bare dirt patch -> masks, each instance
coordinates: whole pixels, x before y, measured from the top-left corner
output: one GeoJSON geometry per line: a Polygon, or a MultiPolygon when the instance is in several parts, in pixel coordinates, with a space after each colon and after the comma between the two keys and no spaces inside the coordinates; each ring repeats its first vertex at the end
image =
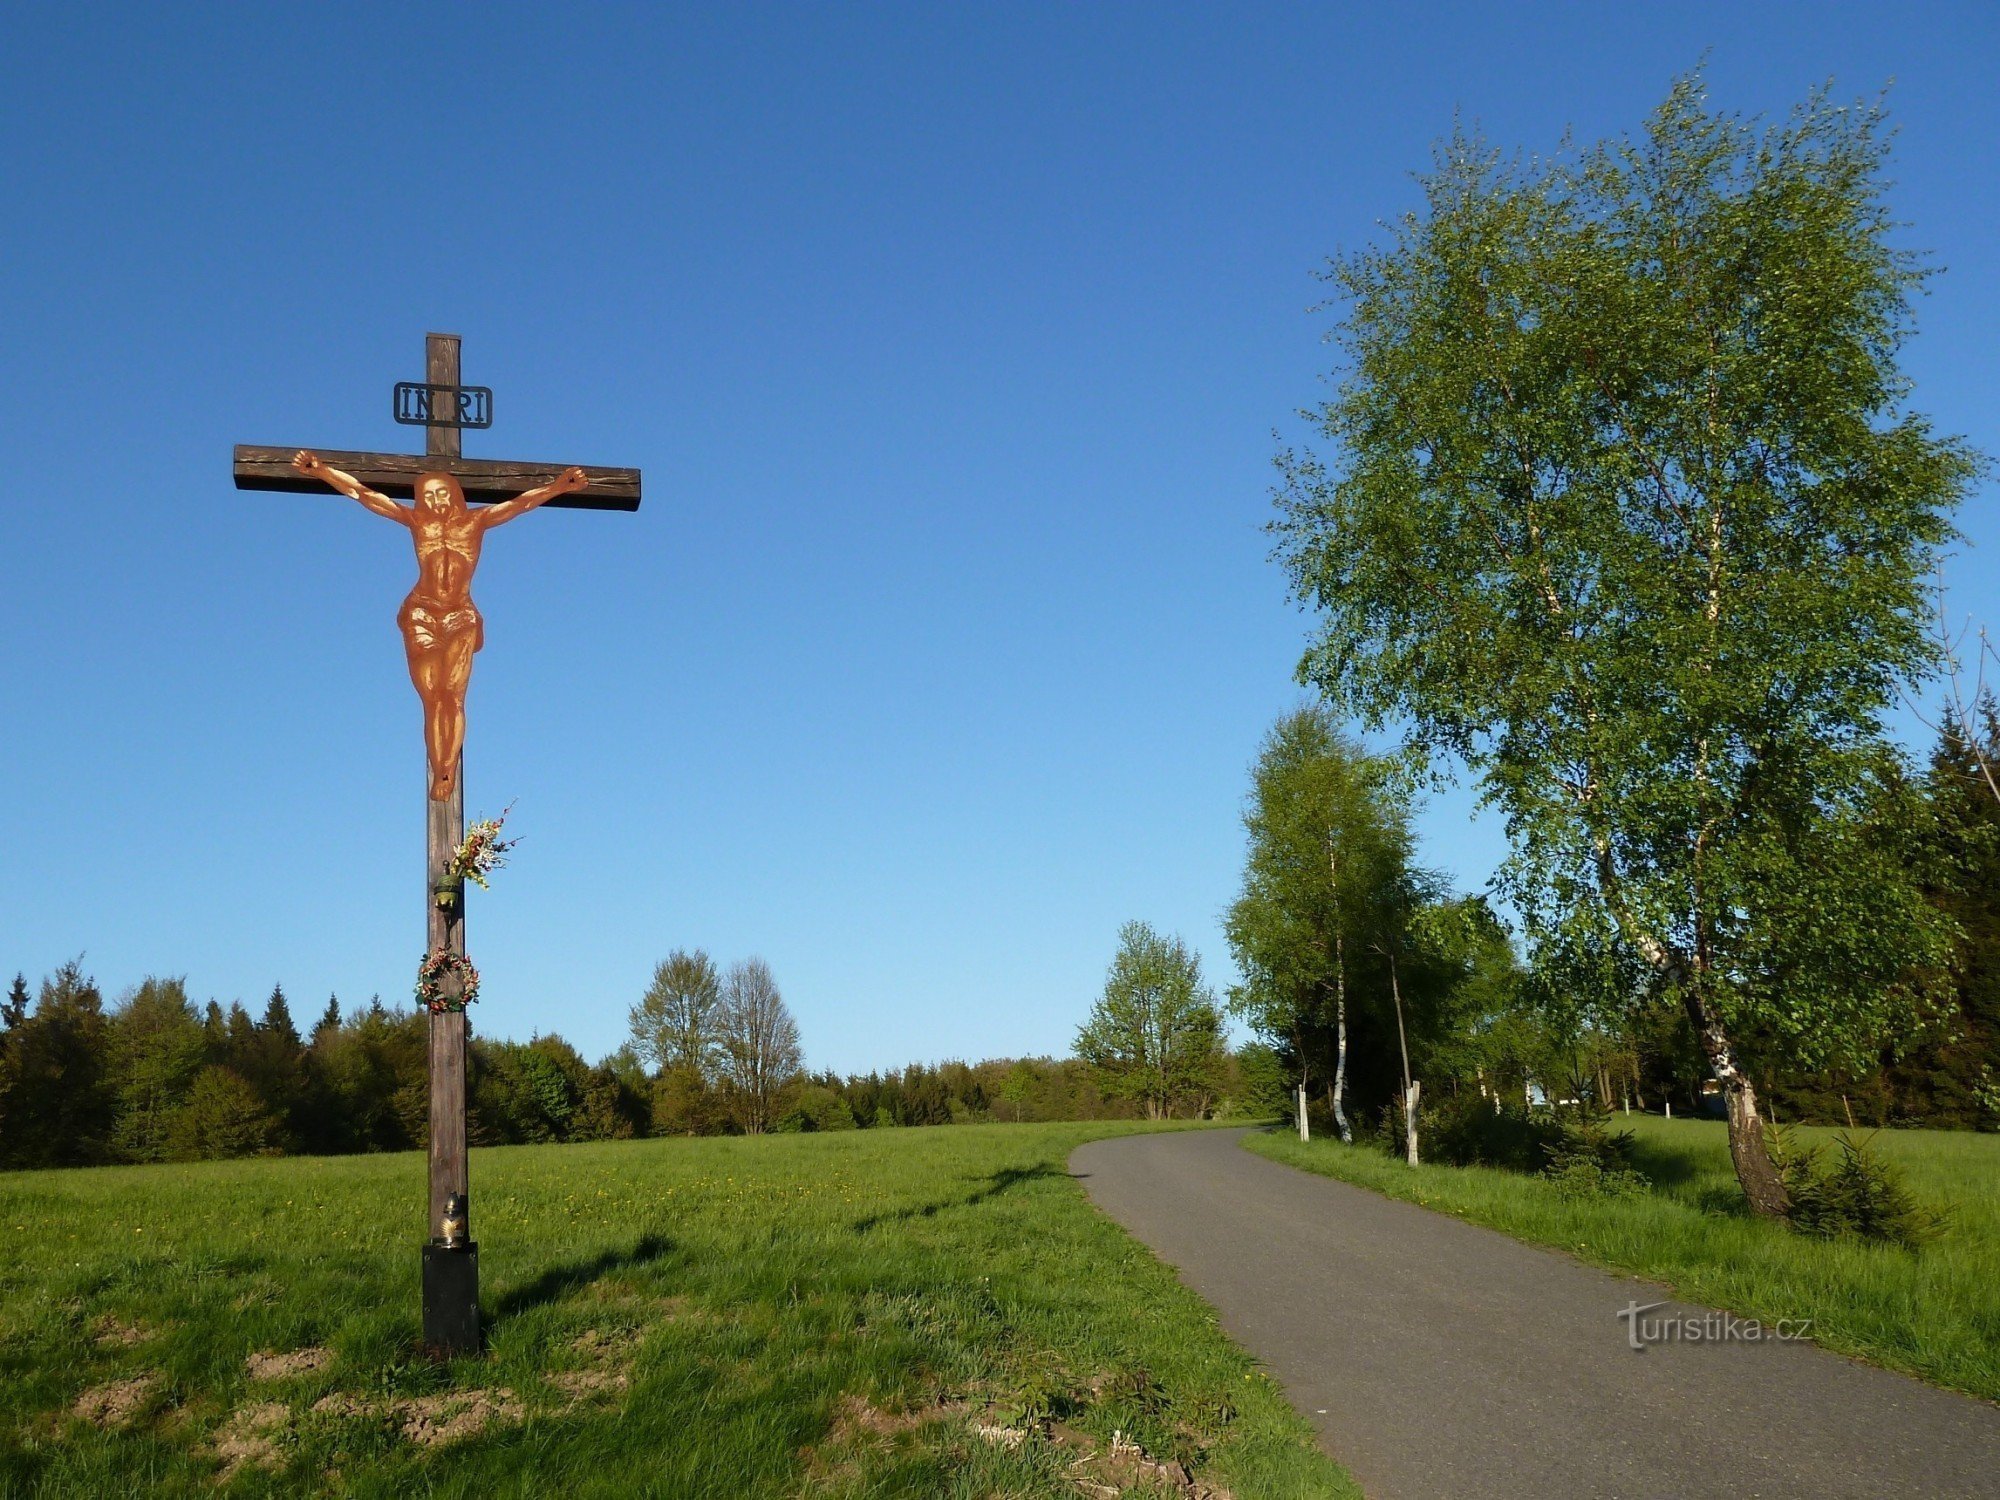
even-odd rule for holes
{"type": "Polygon", "coordinates": [[[525,1412],[510,1389],[495,1388],[408,1399],[392,1403],[401,1418],[403,1435],[411,1442],[427,1447],[443,1445],[477,1435],[493,1425],[519,1423],[525,1412]]]}
{"type": "Polygon", "coordinates": [[[822,1440],[799,1450],[810,1481],[822,1487],[833,1487],[835,1481],[855,1476],[857,1450],[892,1445],[903,1435],[963,1414],[967,1409],[962,1401],[902,1411],[888,1411],[855,1392],[848,1392],[838,1400],[828,1432],[822,1440]]]}
{"type": "Polygon", "coordinates": [[[614,1395],[629,1388],[630,1377],[622,1371],[598,1369],[560,1371],[547,1376],[548,1383],[575,1399],[602,1398],[614,1395]]]}
{"type": "Polygon", "coordinates": [[[312,1404],[311,1412],[316,1415],[334,1418],[356,1418],[374,1415],[378,1409],[375,1404],[354,1395],[336,1392],[323,1396],[312,1404]]]}
{"type": "Polygon", "coordinates": [[[313,1372],[323,1368],[331,1362],[332,1354],[325,1348],[314,1346],[286,1352],[253,1352],[246,1361],[246,1370],[251,1380],[262,1381],[277,1380],[313,1372]]]}
{"type": "Polygon", "coordinates": [[[239,1409],[218,1429],[214,1439],[214,1452],[224,1462],[220,1477],[224,1482],[246,1467],[275,1468],[282,1467],[283,1455],[276,1438],[290,1420],[290,1410],[282,1403],[270,1402],[239,1409]]]}
{"type": "Polygon", "coordinates": [[[1234,1500],[1229,1491],[1197,1481],[1183,1463],[1151,1458],[1139,1444],[1114,1431],[1109,1451],[1102,1450],[1093,1439],[1058,1424],[1051,1435],[1062,1446],[1080,1449],[1082,1454],[1069,1465],[1069,1477],[1087,1496],[1114,1497],[1150,1491],[1175,1496],[1185,1500],[1234,1500]]]}
{"type": "Polygon", "coordinates": [[[608,1334],[598,1328],[590,1328],[579,1335],[571,1342],[570,1349],[591,1359],[604,1359],[628,1353],[632,1339],[630,1335],[608,1334]]]}
{"type": "Polygon", "coordinates": [[[127,1425],[141,1413],[161,1378],[153,1372],[96,1386],[82,1393],[72,1407],[72,1415],[101,1428],[115,1428],[127,1425]]]}
{"type": "Polygon", "coordinates": [[[842,1397],[836,1409],[835,1418],[827,1438],[833,1443],[848,1443],[865,1436],[890,1437],[918,1428],[944,1414],[941,1407],[929,1411],[891,1412],[878,1407],[857,1394],[849,1393],[842,1397]]]}
{"type": "Polygon", "coordinates": [[[120,1319],[116,1315],[105,1314],[93,1326],[93,1342],[97,1347],[105,1349],[132,1347],[149,1341],[158,1335],[155,1330],[139,1322],[120,1319]]]}
{"type": "Polygon", "coordinates": [[[1198,1480],[1182,1462],[1152,1458],[1141,1445],[1115,1430],[1108,1452],[1096,1439],[1060,1422],[1033,1423],[1027,1426],[1002,1426],[976,1420],[971,1427],[974,1435],[993,1446],[1012,1449],[1035,1437],[1076,1455],[1067,1465],[1067,1477],[1083,1494],[1094,1497],[1117,1497],[1139,1494],[1172,1496],[1179,1500],[1234,1500],[1230,1491],[1198,1480]]]}
{"type": "Polygon", "coordinates": [[[311,1414],[332,1419],[389,1419],[405,1439],[420,1446],[435,1447],[473,1437],[495,1425],[514,1424],[524,1420],[525,1410],[510,1388],[481,1388],[423,1396],[378,1400],[340,1392],[330,1393],[313,1402],[311,1414]]]}

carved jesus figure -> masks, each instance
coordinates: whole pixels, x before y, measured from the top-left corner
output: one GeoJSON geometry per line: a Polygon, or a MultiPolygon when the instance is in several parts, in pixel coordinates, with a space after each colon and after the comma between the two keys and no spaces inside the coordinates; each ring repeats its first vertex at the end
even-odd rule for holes
{"type": "Polygon", "coordinates": [[[483,622],[469,592],[487,530],[510,521],[550,499],[585,489],[589,481],[581,469],[571,467],[550,483],[477,511],[468,507],[458,480],[446,473],[421,473],[414,483],[415,505],[401,505],[303,450],[294,455],[293,467],[359,502],[369,510],[410,529],[420,574],[398,613],[411,679],[424,706],[431,798],[442,800],[452,791],[465,733],[464,705],[474,654],[483,646],[483,622]]]}

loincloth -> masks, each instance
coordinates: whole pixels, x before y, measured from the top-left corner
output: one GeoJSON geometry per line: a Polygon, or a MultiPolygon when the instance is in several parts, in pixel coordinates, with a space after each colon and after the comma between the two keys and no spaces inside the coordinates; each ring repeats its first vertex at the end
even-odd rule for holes
{"type": "Polygon", "coordinates": [[[396,619],[408,643],[418,649],[432,649],[457,644],[470,632],[474,652],[483,646],[483,620],[478,610],[469,603],[454,607],[436,599],[413,594],[404,601],[396,619]]]}

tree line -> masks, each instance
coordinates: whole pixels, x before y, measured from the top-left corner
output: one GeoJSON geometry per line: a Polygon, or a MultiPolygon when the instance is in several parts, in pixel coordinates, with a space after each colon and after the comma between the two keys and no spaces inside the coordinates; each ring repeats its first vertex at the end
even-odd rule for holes
{"type": "MultiPolygon", "coordinates": [[[[255,1018],[241,1003],[194,1005],[182,979],[150,977],[109,1004],[78,958],[44,979],[31,1008],[28,983],[18,974],[0,1014],[0,1166],[50,1167],[208,1159],[264,1154],[392,1151],[417,1148],[427,1140],[427,1014],[375,1002],[343,1012],[335,997],[308,1031],[301,1032],[280,984],[255,1018]]],[[[615,1057],[593,1066],[557,1035],[520,1042],[474,1036],[468,1075],[468,1130],[476,1145],[626,1137],[643,1128],[647,1113],[641,1081],[615,1057]]]]}
{"type": "Polygon", "coordinates": [[[1113,989],[1129,1003],[1114,1019],[1080,1033],[1075,1057],[943,1062],[863,1075],[807,1074],[800,1067],[797,1029],[766,966],[754,959],[721,969],[705,951],[676,949],[657,965],[645,994],[631,1007],[629,1055],[642,1067],[650,1089],[652,1130],[657,1134],[758,1133],[768,1129],[832,1130],[992,1121],[1013,1122],[1162,1116],[1171,1111],[1202,1112],[1251,1099],[1264,1072],[1275,1076],[1275,1063],[1254,1052],[1246,1061],[1223,1048],[1218,1014],[1210,1003],[1190,1032],[1183,1014],[1191,1001],[1199,1012],[1199,966],[1175,940],[1162,940],[1136,923],[1125,935],[1145,948],[1125,990],[1115,964],[1113,989]],[[1172,1061],[1134,1064],[1135,1038],[1173,1041],[1172,1061]],[[1190,1034],[1200,1045],[1179,1045],[1190,1034]]]}
{"type": "MultiPolygon", "coordinates": [[[[109,1003],[79,956],[42,979],[37,991],[18,973],[0,1007],[0,1168],[64,1167],[297,1153],[328,1154],[419,1149],[427,1141],[427,1014],[374,1001],[344,1010],[333,997],[309,1029],[300,1028],[281,985],[254,1016],[242,1003],[192,1002],[183,979],[149,977],[109,1003]]],[[[753,958],[720,971],[704,952],[674,951],[631,1011],[632,1041],[594,1064],[552,1032],[523,1042],[472,1035],[468,1063],[467,1129],[471,1143],[482,1146],[681,1135],[1130,1117],[1147,1105],[1080,1058],[1032,1058],[923,1064],[847,1076],[803,1070],[798,1029],[768,964],[753,958]]],[[[1235,1058],[1216,1077],[1244,1092],[1235,1058]]]]}

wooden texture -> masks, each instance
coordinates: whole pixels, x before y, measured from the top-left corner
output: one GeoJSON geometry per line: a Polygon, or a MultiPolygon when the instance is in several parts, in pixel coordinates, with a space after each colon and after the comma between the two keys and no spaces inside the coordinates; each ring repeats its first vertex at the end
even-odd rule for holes
{"type": "MultiPolygon", "coordinates": [[[[491,504],[554,480],[569,464],[421,455],[407,455],[314,448],[314,452],[329,465],[352,474],[365,485],[393,498],[410,499],[416,477],[425,472],[448,472],[458,479],[470,504],[491,504]]],[[[234,482],[237,489],[335,495],[323,482],[298,473],[290,463],[303,444],[289,446],[237,445],[234,449],[234,482]]],[[[641,472],[634,468],[580,466],[591,481],[589,490],[546,501],[546,507],[636,512],[641,498],[641,472]]],[[[458,437],[456,429],[434,428],[427,431],[458,437]]]]}
{"type": "MultiPolygon", "coordinates": [[[[463,1011],[432,1014],[429,1021],[429,1178],[427,1239],[440,1235],[446,1199],[454,1192],[467,1194],[468,1238],[470,1234],[470,1202],[466,1134],[465,1099],[467,1017],[463,1011]]],[[[426,867],[427,949],[444,948],[461,954],[465,952],[465,903],[463,891],[449,908],[439,907],[435,892],[464,837],[463,755],[449,796],[443,800],[427,798],[427,858],[426,867]]]]}
{"type": "MultiPolygon", "coordinates": [[[[427,369],[426,382],[433,386],[457,387],[460,383],[461,357],[461,339],[455,335],[432,333],[426,335],[427,369]]],[[[456,459],[462,457],[462,431],[456,425],[448,426],[432,426],[427,429],[427,452],[431,455],[456,459]]]]}
{"type": "MultiPolygon", "coordinates": [[[[467,1014],[462,1010],[431,1015],[429,1030],[429,1237],[441,1235],[447,1199],[455,1192],[466,1195],[466,1238],[471,1237],[469,1179],[466,1132],[467,1014]]],[[[463,756],[461,752],[447,798],[427,798],[427,934],[430,947],[465,954],[465,900],[462,888],[449,908],[439,906],[435,893],[464,838],[463,756]]],[[[434,332],[426,336],[427,379],[430,384],[456,386],[460,380],[460,338],[434,332]]],[[[453,461],[461,456],[461,433],[456,427],[428,428],[430,456],[453,461]]]]}

